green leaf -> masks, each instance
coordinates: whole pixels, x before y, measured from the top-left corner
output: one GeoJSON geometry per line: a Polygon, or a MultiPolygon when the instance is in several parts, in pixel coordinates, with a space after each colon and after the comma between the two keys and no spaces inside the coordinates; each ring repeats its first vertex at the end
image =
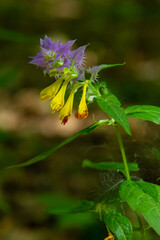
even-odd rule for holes
{"type": "Polygon", "coordinates": [[[31,165],[35,163],[43,160],[47,157],[52,153],[60,148],[65,145],[77,138],[78,136],[83,135],[87,135],[91,133],[96,129],[108,123],[108,119],[104,120],[101,120],[97,122],[96,122],[88,127],[74,134],[63,141],[62,142],[51,149],[31,159],[23,163],[9,166],[7,169],[18,167],[23,167],[31,165]]]}
{"type": "Polygon", "coordinates": [[[47,209],[46,212],[53,214],[59,215],[60,214],[71,214],[80,213],[89,212],[95,209],[95,204],[93,202],[89,201],[79,201],[77,205],[73,207],[67,208],[66,207],[56,208],[47,209]]]}
{"type": "MultiPolygon", "coordinates": [[[[100,170],[105,171],[103,170],[108,170],[113,171],[111,170],[117,171],[117,170],[121,171],[125,171],[124,164],[120,162],[102,162],[94,163],[86,159],[83,162],[82,166],[85,167],[89,167],[100,170]]],[[[138,171],[139,169],[137,164],[135,163],[128,163],[129,172],[130,171],[138,171]]]]}
{"type": "Polygon", "coordinates": [[[160,124],[160,107],[149,105],[133,105],[135,106],[131,106],[125,109],[125,112],[127,116],[140,119],[144,120],[151,121],[157,124],[160,124]]]}
{"type": "Polygon", "coordinates": [[[121,104],[117,98],[116,97],[116,96],[109,92],[102,96],[97,98],[96,100],[100,108],[112,118],[117,122],[122,125],[126,132],[130,135],[131,135],[130,129],[129,125],[128,120],[125,113],[123,108],[119,107],[121,106],[121,104]]]}
{"type": "Polygon", "coordinates": [[[160,186],[158,185],[143,181],[137,181],[136,183],[143,189],[144,193],[148,194],[150,196],[157,202],[160,204],[160,186]]]}
{"type": "Polygon", "coordinates": [[[158,199],[157,194],[154,198],[152,193],[156,190],[152,191],[150,190],[152,189],[147,190],[146,188],[146,184],[139,181],[140,182],[134,182],[129,180],[125,180],[120,186],[120,196],[122,200],[127,202],[131,208],[135,211],[141,212],[145,219],[154,230],[160,235],[160,203],[155,200],[157,197],[158,199]]]}
{"type": "Polygon", "coordinates": [[[119,240],[131,240],[133,236],[133,232],[131,223],[127,217],[123,216],[120,212],[116,211],[115,212],[111,212],[104,215],[104,221],[107,226],[116,237],[119,240]]]}

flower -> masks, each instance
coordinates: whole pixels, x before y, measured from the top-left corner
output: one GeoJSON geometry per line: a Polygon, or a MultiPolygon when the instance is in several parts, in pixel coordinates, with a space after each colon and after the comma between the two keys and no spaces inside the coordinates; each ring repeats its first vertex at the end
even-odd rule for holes
{"type": "Polygon", "coordinates": [[[77,90],[81,85],[80,83],[76,83],[76,85],[75,83],[70,94],[63,108],[60,110],[59,115],[59,119],[62,120],[62,124],[65,125],[72,114],[73,105],[74,95],[77,90]]]}
{"type": "Polygon", "coordinates": [[[64,79],[64,78],[63,74],[61,77],[52,84],[49,86],[45,88],[40,92],[40,96],[42,100],[46,100],[54,97],[58,91],[64,79]]]}
{"type": "Polygon", "coordinates": [[[59,119],[62,120],[62,123],[64,126],[72,114],[73,103],[74,97],[74,91],[71,91],[71,92],[63,108],[60,110],[59,115],[59,119]]]}
{"type": "Polygon", "coordinates": [[[50,75],[48,76],[53,76],[53,72],[54,72],[54,76],[63,72],[63,69],[66,68],[71,69],[76,66],[77,67],[77,71],[78,73],[78,68],[82,67],[84,63],[84,53],[86,46],[87,45],[80,47],[79,48],[73,51],[70,50],[75,41],[75,40],[68,41],[67,43],[63,44],[59,41],[58,41],[54,43],[49,37],[45,36],[44,40],[40,38],[40,52],[35,56],[31,58],[33,58],[30,62],[30,63],[38,66],[44,68],[44,73],[48,73],[50,75]]]}
{"type": "Polygon", "coordinates": [[[82,97],[78,108],[78,112],[76,114],[75,112],[75,117],[78,119],[83,119],[87,117],[88,115],[88,110],[86,102],[86,98],[85,100],[86,96],[87,82],[86,80],[84,83],[84,84],[82,97]]]}
{"type": "Polygon", "coordinates": [[[57,94],[52,100],[50,104],[53,114],[55,111],[58,111],[62,108],[64,104],[64,100],[66,89],[68,84],[71,79],[70,78],[66,80],[65,81],[62,86],[60,90],[57,94]]]}
{"type": "Polygon", "coordinates": [[[73,61],[75,66],[79,66],[81,68],[85,61],[84,60],[85,56],[84,53],[86,46],[85,44],[84,46],[82,46],[75,50],[70,52],[70,56],[72,60],[73,61]]]}
{"type": "Polygon", "coordinates": [[[52,99],[50,104],[53,114],[55,111],[59,111],[59,118],[64,126],[72,114],[74,95],[79,87],[83,86],[83,92],[81,100],[79,105],[78,112],[74,115],[79,119],[85,119],[88,115],[88,111],[86,102],[85,97],[86,99],[87,80],[86,82],[85,78],[84,61],[85,57],[85,53],[86,45],[80,47],[72,51],[71,49],[75,41],[76,40],[71,40],[64,44],[63,45],[60,41],[54,42],[49,37],[45,36],[45,38],[40,40],[40,52],[36,56],[32,57],[30,63],[43,68],[43,73],[55,78],[55,80],[52,84],[45,88],[40,92],[40,96],[42,100],[52,99]],[[65,94],[67,89],[71,88],[71,92],[65,104],[65,94]]]}

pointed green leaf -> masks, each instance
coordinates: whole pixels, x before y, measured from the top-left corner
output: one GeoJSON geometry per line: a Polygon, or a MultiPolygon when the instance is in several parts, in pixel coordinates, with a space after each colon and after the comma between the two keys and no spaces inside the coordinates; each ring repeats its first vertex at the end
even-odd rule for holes
{"type": "Polygon", "coordinates": [[[60,214],[73,214],[78,213],[89,212],[95,209],[95,204],[91,201],[79,201],[77,205],[73,207],[69,208],[63,207],[59,208],[55,208],[47,209],[46,212],[53,214],[59,215],[60,214]]]}
{"type": "Polygon", "coordinates": [[[105,214],[104,217],[104,221],[107,226],[111,231],[116,238],[118,240],[132,240],[133,234],[132,226],[131,223],[127,217],[123,216],[120,212],[116,211],[114,212],[110,212],[105,214]]]}
{"type": "Polygon", "coordinates": [[[109,92],[102,96],[97,98],[96,100],[100,108],[112,118],[117,122],[122,125],[122,126],[129,135],[131,135],[130,129],[129,125],[128,120],[125,113],[123,108],[119,107],[121,106],[121,104],[117,98],[116,97],[116,96],[109,92]]]}
{"type": "Polygon", "coordinates": [[[141,182],[134,182],[129,180],[125,180],[120,186],[120,196],[122,200],[127,202],[131,208],[135,211],[141,212],[145,219],[154,230],[160,235],[160,203],[155,200],[155,199],[159,198],[156,193],[155,197],[153,197],[153,192],[155,192],[155,190],[151,191],[151,189],[149,190],[146,189],[146,184],[141,182]]]}
{"type": "Polygon", "coordinates": [[[78,137],[78,136],[83,135],[87,135],[91,133],[96,129],[102,126],[108,122],[107,118],[106,120],[101,120],[97,122],[96,122],[88,127],[74,134],[63,141],[62,142],[51,149],[31,159],[23,163],[14,165],[7,167],[7,169],[12,168],[19,167],[23,167],[28,166],[35,163],[43,160],[47,157],[52,153],[68,143],[72,141],[78,137]]]}
{"type": "MultiPolygon", "coordinates": [[[[84,167],[88,167],[104,171],[104,170],[108,170],[113,171],[111,170],[117,171],[117,170],[121,171],[125,171],[124,164],[120,162],[102,162],[94,163],[86,159],[83,162],[82,166],[84,167]]],[[[138,171],[139,169],[137,164],[135,163],[128,163],[128,167],[130,171],[138,171]]]]}
{"type": "Polygon", "coordinates": [[[131,106],[125,109],[125,112],[127,116],[140,119],[144,120],[151,121],[157,124],[160,124],[160,107],[149,105],[133,105],[135,106],[131,106]]]}

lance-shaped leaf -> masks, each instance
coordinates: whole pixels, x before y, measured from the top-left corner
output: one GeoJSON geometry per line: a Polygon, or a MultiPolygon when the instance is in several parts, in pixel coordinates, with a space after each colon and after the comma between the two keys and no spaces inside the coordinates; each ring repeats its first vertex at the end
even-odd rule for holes
{"type": "Polygon", "coordinates": [[[23,167],[28,166],[40,161],[44,160],[47,157],[52,153],[60,148],[65,145],[77,138],[78,136],[83,135],[87,135],[91,133],[96,129],[108,123],[108,119],[104,120],[101,120],[97,122],[96,122],[88,127],[74,134],[63,141],[59,144],[47,151],[27,161],[23,163],[14,165],[7,167],[8,170],[8,168],[23,167]]]}
{"type": "Polygon", "coordinates": [[[109,92],[108,92],[103,95],[103,96],[96,98],[96,100],[100,108],[112,118],[122,126],[129,135],[131,135],[130,129],[129,125],[128,120],[125,113],[123,108],[120,107],[121,105],[120,101],[116,98],[116,96],[109,92]]]}
{"type": "Polygon", "coordinates": [[[160,107],[149,105],[135,105],[131,106],[125,109],[125,112],[127,116],[140,119],[144,120],[151,121],[157,124],[160,124],[160,107]]]}
{"type": "Polygon", "coordinates": [[[159,202],[159,195],[158,197],[159,191],[159,187],[157,192],[157,187],[154,188],[154,190],[151,190],[151,185],[147,190],[148,183],[142,182],[134,182],[129,180],[125,180],[120,186],[120,196],[122,200],[127,202],[131,208],[135,211],[141,212],[145,219],[154,230],[160,235],[160,204],[157,200],[157,198],[159,202]],[[154,196],[155,192],[157,194],[154,196]]]}
{"type": "Polygon", "coordinates": [[[94,66],[94,67],[88,69],[87,72],[92,74],[91,75],[91,76],[94,81],[97,77],[98,75],[98,74],[101,70],[113,67],[120,66],[124,65],[126,63],[122,63],[120,64],[102,64],[98,66],[94,66]]]}
{"type": "MultiPolygon", "coordinates": [[[[102,162],[94,163],[86,159],[83,162],[82,166],[84,167],[88,167],[93,168],[99,170],[106,171],[104,170],[115,171],[122,171],[123,173],[124,169],[125,171],[124,164],[120,162],[102,162]]],[[[135,163],[128,163],[129,172],[130,171],[138,171],[139,169],[137,164],[135,163]]]]}
{"type": "Polygon", "coordinates": [[[104,215],[104,221],[107,226],[116,238],[118,240],[132,240],[133,234],[133,232],[131,223],[127,217],[123,216],[120,212],[116,211],[112,211],[114,212],[109,212],[104,215]]]}
{"type": "Polygon", "coordinates": [[[75,206],[68,208],[62,206],[61,208],[59,207],[60,208],[55,208],[47,209],[46,212],[53,214],[59,215],[62,214],[70,214],[81,213],[90,212],[94,210],[96,206],[95,205],[92,201],[79,201],[76,206],[75,206]]]}

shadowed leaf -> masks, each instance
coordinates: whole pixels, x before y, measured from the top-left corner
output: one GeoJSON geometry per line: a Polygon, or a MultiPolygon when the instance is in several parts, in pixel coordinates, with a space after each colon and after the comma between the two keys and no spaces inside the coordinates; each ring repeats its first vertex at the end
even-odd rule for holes
{"type": "Polygon", "coordinates": [[[46,212],[53,214],[58,214],[56,215],[63,214],[70,214],[81,213],[91,211],[95,209],[95,204],[93,202],[89,201],[79,201],[77,205],[73,207],[67,208],[66,207],[56,208],[47,209],[46,212]]]}
{"type": "Polygon", "coordinates": [[[31,165],[35,163],[43,160],[49,156],[49,155],[63,146],[67,144],[77,138],[78,136],[83,135],[87,135],[94,131],[96,129],[108,123],[108,122],[107,118],[106,120],[101,120],[97,122],[96,122],[88,127],[74,134],[63,141],[62,142],[51,149],[31,159],[23,163],[10,166],[7,167],[7,169],[18,167],[23,167],[31,165]]]}
{"type": "MultiPolygon", "coordinates": [[[[86,160],[83,161],[83,165],[81,166],[86,167],[90,167],[95,169],[105,171],[103,170],[118,171],[116,170],[122,171],[120,170],[124,171],[125,170],[124,165],[123,163],[119,162],[102,162],[94,163],[86,159],[86,160]]],[[[137,164],[135,163],[128,163],[128,167],[130,171],[138,171],[139,169],[137,164]]]]}

